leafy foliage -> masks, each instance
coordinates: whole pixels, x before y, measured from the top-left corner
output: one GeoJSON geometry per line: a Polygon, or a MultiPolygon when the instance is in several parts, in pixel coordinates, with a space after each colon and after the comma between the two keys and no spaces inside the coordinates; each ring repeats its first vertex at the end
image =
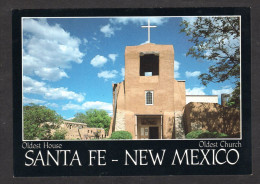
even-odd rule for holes
{"type": "Polygon", "coordinates": [[[71,121],[83,123],[86,123],[88,127],[104,128],[107,134],[107,132],[108,132],[111,120],[111,119],[106,111],[104,110],[91,109],[83,113],[79,113],[75,114],[75,118],[71,121]]]}
{"type": "Polygon", "coordinates": [[[198,131],[193,131],[187,134],[186,137],[188,139],[206,138],[223,138],[227,137],[227,135],[223,133],[214,132],[210,132],[206,130],[207,131],[200,130],[196,130],[198,131]]]}
{"type": "Polygon", "coordinates": [[[26,140],[43,139],[47,140],[49,139],[53,139],[51,132],[52,129],[58,129],[60,124],[61,116],[58,115],[55,111],[48,108],[44,106],[34,105],[36,104],[29,104],[31,105],[24,106],[23,110],[24,122],[24,137],[26,140]]]}
{"type": "Polygon", "coordinates": [[[240,82],[238,82],[237,81],[236,86],[233,92],[232,93],[230,98],[229,99],[227,104],[229,104],[227,105],[231,107],[238,108],[239,110],[240,106],[240,82]]]}
{"type": "Polygon", "coordinates": [[[55,131],[52,137],[53,140],[64,140],[65,138],[65,134],[66,136],[67,131],[63,129],[59,130],[59,129],[55,131]]]}
{"type": "Polygon", "coordinates": [[[195,44],[189,50],[186,55],[189,55],[197,59],[212,61],[212,63],[209,69],[208,73],[202,73],[199,78],[204,86],[211,82],[223,82],[230,79],[235,81],[236,85],[235,91],[237,92],[232,93],[233,98],[231,98],[232,102],[234,106],[238,106],[239,102],[239,89],[238,91],[239,86],[238,84],[240,76],[240,26],[239,17],[199,17],[194,21],[190,21],[184,20],[180,25],[184,27],[180,30],[189,36],[189,41],[195,44]]]}
{"type": "Polygon", "coordinates": [[[75,117],[71,120],[75,122],[86,123],[87,125],[87,121],[86,114],[82,113],[77,113],[73,116],[75,117]]]}
{"type": "Polygon", "coordinates": [[[132,137],[131,133],[130,133],[127,131],[116,131],[112,133],[110,139],[132,139],[132,137]]]}

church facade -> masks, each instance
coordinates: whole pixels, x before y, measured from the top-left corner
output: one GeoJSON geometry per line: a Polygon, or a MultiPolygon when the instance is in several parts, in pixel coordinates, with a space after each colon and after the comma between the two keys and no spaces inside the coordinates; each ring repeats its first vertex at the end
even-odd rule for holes
{"type": "Polygon", "coordinates": [[[199,130],[207,130],[211,132],[218,132],[225,133],[230,137],[241,137],[240,126],[240,111],[226,106],[224,98],[222,99],[226,94],[221,95],[221,105],[218,104],[218,95],[186,95],[185,81],[174,79],[174,50],[173,45],[161,45],[150,43],[150,29],[158,26],[150,26],[150,21],[148,18],[148,26],[141,26],[148,29],[148,43],[142,45],[132,46],[127,46],[125,50],[125,80],[120,83],[113,84],[113,115],[111,121],[109,132],[109,136],[116,131],[129,131],[132,135],[133,139],[183,139],[189,132],[199,130]]]}
{"type": "Polygon", "coordinates": [[[176,117],[182,113],[186,104],[185,81],[177,81],[174,77],[174,49],[172,45],[159,45],[151,43],[147,43],[147,44],[135,46],[127,46],[125,50],[125,80],[122,82],[117,84],[113,84],[113,115],[111,123],[110,132],[118,131],[122,130],[130,132],[132,135],[133,139],[169,139],[174,138],[174,129],[176,121],[176,117]]]}
{"type": "Polygon", "coordinates": [[[207,130],[211,132],[218,132],[225,133],[230,137],[240,137],[240,113],[238,109],[227,107],[224,103],[218,104],[218,95],[186,95],[185,81],[174,79],[174,50],[173,45],[161,45],[150,43],[141,45],[135,46],[127,46],[125,50],[125,80],[120,83],[113,84],[113,115],[111,121],[109,132],[109,136],[116,131],[129,131],[132,135],[133,139],[184,139],[186,134],[192,131],[201,130],[207,130]]]}

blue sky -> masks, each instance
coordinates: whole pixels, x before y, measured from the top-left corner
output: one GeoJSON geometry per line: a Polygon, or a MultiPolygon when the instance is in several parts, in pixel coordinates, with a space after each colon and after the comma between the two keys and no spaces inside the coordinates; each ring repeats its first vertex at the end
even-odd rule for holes
{"type": "Polygon", "coordinates": [[[193,45],[187,40],[189,39],[184,33],[180,33],[180,22],[184,19],[192,22],[197,17],[134,17],[131,18],[125,17],[119,18],[23,18],[23,58],[22,62],[23,68],[23,104],[33,103],[46,106],[54,110],[66,119],[72,118],[76,112],[83,112],[90,108],[105,109],[110,115],[112,112],[112,83],[116,83],[121,82],[124,78],[124,52],[126,46],[139,45],[147,42],[147,29],[141,28],[141,25],[147,25],[148,18],[150,19],[152,25],[158,26],[151,29],[151,42],[157,44],[170,44],[174,46],[175,56],[175,76],[176,80],[186,80],[186,94],[199,95],[219,95],[222,93],[231,93],[234,87],[233,81],[227,81],[223,83],[212,83],[205,88],[198,79],[199,74],[207,72],[209,66],[212,61],[199,61],[186,55],[187,51],[193,45]]]}

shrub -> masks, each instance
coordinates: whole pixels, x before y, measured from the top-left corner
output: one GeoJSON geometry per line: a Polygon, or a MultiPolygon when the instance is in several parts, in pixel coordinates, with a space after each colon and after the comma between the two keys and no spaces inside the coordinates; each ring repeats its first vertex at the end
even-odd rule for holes
{"type": "Polygon", "coordinates": [[[130,133],[127,131],[115,131],[117,132],[113,132],[111,135],[110,139],[132,139],[132,137],[131,133],[130,133]]]}
{"type": "Polygon", "coordinates": [[[199,135],[203,133],[205,131],[199,130],[195,131],[192,131],[188,133],[185,137],[188,139],[195,139],[199,137],[199,135]]]}
{"type": "Polygon", "coordinates": [[[186,137],[188,139],[204,138],[226,138],[227,136],[226,134],[222,133],[214,132],[210,132],[206,130],[207,131],[200,130],[196,130],[198,131],[193,131],[187,134],[186,137]]]}
{"type": "Polygon", "coordinates": [[[65,134],[66,136],[67,131],[62,129],[63,130],[57,130],[55,131],[53,136],[52,139],[55,140],[64,140],[65,138],[65,134]]]}

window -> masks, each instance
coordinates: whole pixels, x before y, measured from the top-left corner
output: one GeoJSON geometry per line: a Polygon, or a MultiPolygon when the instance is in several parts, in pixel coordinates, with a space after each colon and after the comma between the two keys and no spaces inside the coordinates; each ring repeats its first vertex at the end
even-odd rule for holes
{"type": "Polygon", "coordinates": [[[152,76],[159,75],[159,55],[153,54],[143,54],[141,55],[140,56],[140,76],[152,76]]]}
{"type": "Polygon", "coordinates": [[[145,104],[148,105],[153,105],[153,91],[145,91],[145,104]]]}

